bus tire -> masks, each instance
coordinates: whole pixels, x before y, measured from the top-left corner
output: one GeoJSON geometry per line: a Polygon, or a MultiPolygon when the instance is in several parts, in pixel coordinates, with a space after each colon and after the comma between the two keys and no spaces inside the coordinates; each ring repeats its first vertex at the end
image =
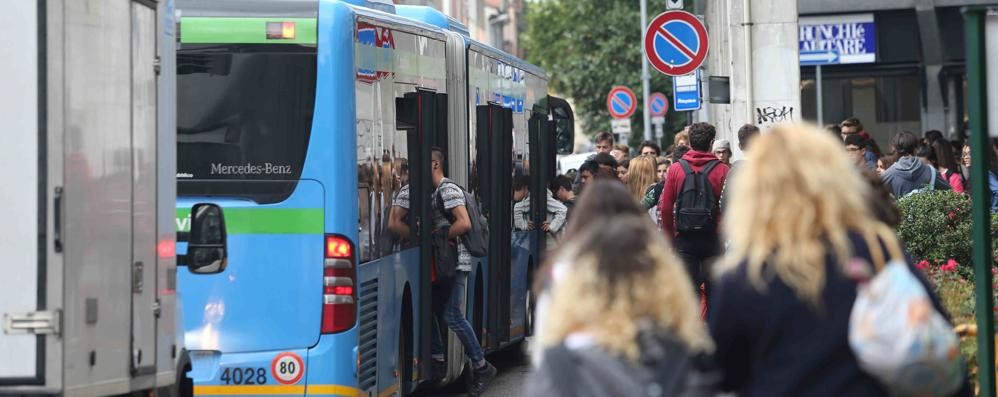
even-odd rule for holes
{"type": "Polygon", "coordinates": [[[412,387],[412,369],[413,365],[412,354],[412,319],[410,306],[408,303],[408,299],[404,299],[398,339],[397,360],[399,383],[398,396],[403,397],[408,396],[412,387]]]}

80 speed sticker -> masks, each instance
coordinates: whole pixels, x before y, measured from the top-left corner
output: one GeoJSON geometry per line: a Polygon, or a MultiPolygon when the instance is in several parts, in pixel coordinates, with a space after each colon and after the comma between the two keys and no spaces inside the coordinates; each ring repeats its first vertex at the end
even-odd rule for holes
{"type": "Polygon", "coordinates": [[[285,352],[277,355],[273,360],[271,366],[271,374],[276,381],[282,384],[295,384],[300,381],[303,376],[305,368],[302,358],[297,354],[290,352],[285,352]]]}

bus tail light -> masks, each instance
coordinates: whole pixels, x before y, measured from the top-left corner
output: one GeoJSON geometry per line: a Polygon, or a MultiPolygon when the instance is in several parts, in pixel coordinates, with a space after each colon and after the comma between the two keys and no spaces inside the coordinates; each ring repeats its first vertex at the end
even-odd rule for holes
{"type": "Polygon", "coordinates": [[[352,243],[345,237],[337,235],[326,235],[324,247],[323,291],[323,303],[321,327],[321,332],[325,334],[341,332],[354,327],[356,316],[356,281],[355,262],[352,243]]]}

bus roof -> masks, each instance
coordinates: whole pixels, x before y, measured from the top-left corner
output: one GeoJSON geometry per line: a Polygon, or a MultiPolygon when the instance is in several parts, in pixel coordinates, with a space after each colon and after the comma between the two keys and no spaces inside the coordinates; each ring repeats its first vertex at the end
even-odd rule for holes
{"type": "Polygon", "coordinates": [[[440,28],[458,33],[467,38],[471,36],[467,27],[455,19],[442,13],[434,8],[427,6],[396,5],[395,10],[397,15],[423,22],[440,28]]]}

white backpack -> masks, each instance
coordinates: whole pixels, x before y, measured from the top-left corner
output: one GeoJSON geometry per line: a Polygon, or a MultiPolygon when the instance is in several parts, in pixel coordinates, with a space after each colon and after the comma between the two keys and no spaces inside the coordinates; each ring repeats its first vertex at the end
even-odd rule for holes
{"type": "Polygon", "coordinates": [[[870,279],[860,283],[850,319],[848,342],[862,369],[884,384],[895,395],[941,396],[951,394],[961,386],[964,378],[964,369],[959,350],[958,340],[950,324],[934,307],[923,285],[911,271],[892,231],[881,224],[876,237],[866,236],[876,272],[870,279]],[[880,244],[882,240],[891,255],[889,262],[885,264],[880,244]]]}

